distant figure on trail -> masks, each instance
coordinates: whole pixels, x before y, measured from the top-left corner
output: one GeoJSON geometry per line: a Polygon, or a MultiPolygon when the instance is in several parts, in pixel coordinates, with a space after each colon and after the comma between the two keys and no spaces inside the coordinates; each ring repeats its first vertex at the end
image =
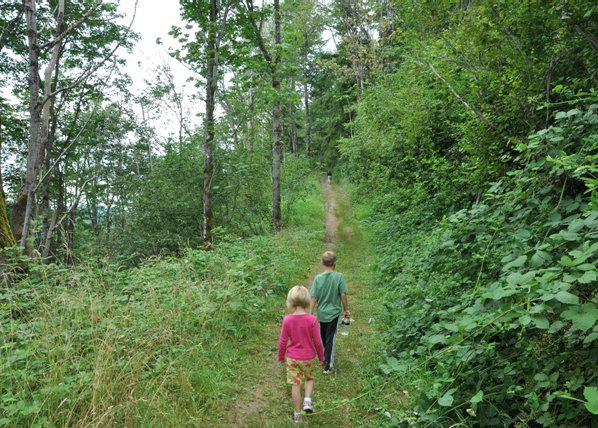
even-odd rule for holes
{"type": "Polygon", "coordinates": [[[327,172],[327,177],[328,183],[331,183],[332,176],[332,172],[330,171],[327,172]]]}
{"type": "Polygon", "coordinates": [[[334,346],[341,308],[343,309],[345,317],[350,318],[350,312],[348,308],[347,294],[348,290],[343,274],[335,271],[336,263],[336,256],[334,252],[330,251],[326,251],[322,256],[322,264],[324,267],[324,271],[316,276],[313,282],[310,293],[311,297],[310,313],[314,314],[314,309],[317,305],[317,318],[320,324],[320,333],[324,349],[324,354],[325,362],[323,368],[325,374],[334,373],[334,346]]]}
{"type": "Polygon", "coordinates": [[[288,292],[287,301],[287,307],[295,312],[284,317],[278,344],[278,363],[286,362],[287,383],[292,385],[292,400],[294,408],[294,422],[301,422],[301,389],[302,379],[305,378],[305,397],[303,403],[303,411],[311,414],[314,410],[312,396],[314,385],[314,370],[317,366],[313,360],[317,355],[320,361],[324,363],[324,351],[319,331],[317,318],[307,312],[310,306],[310,295],[308,289],[302,286],[295,286],[288,292]]]}

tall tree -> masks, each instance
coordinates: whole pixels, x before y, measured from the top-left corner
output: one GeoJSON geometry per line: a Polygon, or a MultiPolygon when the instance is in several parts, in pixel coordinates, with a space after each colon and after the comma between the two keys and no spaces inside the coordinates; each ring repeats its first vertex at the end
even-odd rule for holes
{"type": "Polygon", "coordinates": [[[366,79],[374,67],[377,60],[375,55],[377,43],[374,33],[373,10],[367,1],[357,0],[342,0],[334,3],[337,10],[337,14],[341,19],[338,25],[338,30],[342,37],[342,50],[344,55],[350,64],[353,72],[359,95],[363,95],[366,79]]]}
{"type": "MultiPolygon", "coordinates": [[[[210,0],[210,4],[208,34],[208,39],[206,47],[206,116],[204,150],[203,193],[203,243],[205,249],[211,249],[213,242],[212,230],[214,225],[212,200],[213,182],[213,148],[215,133],[215,122],[214,118],[215,102],[215,94],[217,89],[218,79],[218,74],[217,70],[218,64],[218,24],[219,0],[210,0]]],[[[226,14],[224,18],[224,22],[226,19],[226,14]]]]}
{"type": "Polygon", "coordinates": [[[187,36],[181,34],[179,29],[174,28],[172,33],[185,42],[186,53],[182,56],[179,51],[174,56],[191,65],[198,65],[203,63],[203,74],[206,80],[205,104],[206,108],[204,127],[205,133],[203,147],[204,155],[203,178],[203,217],[202,236],[204,248],[211,249],[213,242],[212,230],[214,226],[213,199],[214,166],[215,124],[216,93],[221,76],[219,72],[220,52],[221,45],[227,36],[231,39],[234,26],[227,28],[227,23],[235,2],[228,0],[191,1],[182,0],[181,5],[183,12],[183,18],[200,26],[193,41],[187,43],[187,36]],[[197,44],[197,40],[203,40],[207,33],[207,40],[197,44]]]}
{"type": "Polygon", "coordinates": [[[270,75],[275,98],[272,110],[273,122],[272,126],[273,134],[272,154],[273,158],[272,169],[272,181],[273,229],[277,232],[282,229],[281,197],[280,174],[282,155],[282,136],[281,103],[280,99],[281,85],[280,67],[281,59],[281,12],[279,0],[274,0],[273,4],[274,20],[274,39],[273,54],[269,49],[262,33],[263,27],[263,21],[258,25],[256,18],[256,11],[254,5],[253,0],[245,0],[245,7],[254,39],[267,64],[270,75]]]}
{"type": "MultiPolygon", "coordinates": [[[[129,29],[112,23],[104,24],[116,16],[116,8],[110,3],[105,4],[100,0],[92,2],[88,1],[65,8],[65,0],[59,0],[56,7],[52,34],[48,34],[45,30],[47,23],[38,28],[38,17],[47,15],[47,10],[40,11],[35,0],[24,0],[24,6],[27,25],[28,59],[29,131],[25,181],[11,209],[11,225],[16,236],[20,238],[21,245],[25,246],[29,232],[29,226],[33,213],[34,203],[41,183],[38,179],[51,151],[50,137],[56,129],[50,130],[50,118],[55,112],[54,107],[58,94],[63,95],[85,84],[113,55],[118,47],[129,42],[129,29]],[[61,79],[62,74],[59,67],[61,59],[68,60],[71,48],[78,56],[93,55],[84,59],[88,62],[71,63],[71,67],[78,74],[68,79],[61,79]],[[77,49],[73,47],[78,39],[90,44],[101,44],[97,50],[77,49]],[[42,77],[40,73],[40,61],[48,55],[50,55],[42,77]],[[101,24],[103,39],[94,33],[101,24]],[[65,10],[70,13],[67,18],[65,10]]],[[[44,174],[44,179],[48,179],[48,174],[44,174]]]]}
{"type": "MultiPolygon", "coordinates": [[[[299,67],[301,71],[301,81],[303,92],[303,101],[304,131],[305,155],[310,156],[312,119],[310,113],[310,90],[312,82],[313,59],[314,51],[323,46],[322,37],[322,33],[326,20],[325,10],[319,2],[315,0],[292,0],[284,2],[283,6],[287,16],[285,21],[288,26],[284,33],[288,33],[292,36],[285,38],[285,45],[291,45],[294,40],[297,45],[298,53],[296,56],[300,63],[299,67]]],[[[288,66],[284,68],[288,71],[288,66]]]]}
{"type": "MultiPolygon", "coordinates": [[[[7,216],[6,204],[6,200],[4,191],[3,186],[1,168],[1,162],[0,165],[0,248],[8,247],[16,245],[16,241],[12,232],[7,216]]],[[[1,153],[2,141],[2,116],[0,116],[0,151],[1,153]]]]}

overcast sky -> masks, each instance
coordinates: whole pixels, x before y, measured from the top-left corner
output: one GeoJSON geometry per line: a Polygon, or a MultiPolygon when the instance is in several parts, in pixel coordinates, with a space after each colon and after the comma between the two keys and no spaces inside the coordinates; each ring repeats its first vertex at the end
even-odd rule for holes
{"type": "MultiPolygon", "coordinates": [[[[178,91],[185,84],[185,96],[187,100],[186,107],[194,111],[203,110],[203,103],[196,101],[191,105],[190,95],[198,91],[193,85],[185,82],[191,74],[186,67],[179,63],[168,55],[168,48],[178,46],[173,38],[167,34],[173,25],[183,26],[180,16],[178,0],[138,0],[136,13],[132,28],[141,38],[134,48],[132,54],[121,53],[127,60],[127,72],[133,79],[133,92],[137,94],[147,87],[143,79],[150,79],[158,66],[167,63],[170,68],[178,91]],[[161,46],[156,44],[158,37],[162,42],[161,46]]],[[[163,119],[162,123],[158,124],[157,130],[163,138],[167,134],[178,130],[175,117],[167,114],[163,119]]],[[[127,14],[127,26],[135,8],[135,0],[120,0],[122,11],[127,14]]],[[[200,120],[193,116],[188,118],[192,121],[192,126],[199,124],[200,120]]]]}
{"type": "MultiPolygon", "coordinates": [[[[135,18],[132,29],[141,36],[141,40],[137,43],[131,56],[127,56],[129,71],[138,73],[142,83],[144,77],[147,77],[147,72],[164,62],[170,60],[166,48],[175,46],[175,41],[167,34],[173,25],[182,26],[180,17],[178,0],[138,0],[135,18]],[[163,41],[162,45],[155,44],[158,37],[163,41]]],[[[136,0],[121,0],[121,6],[126,13],[128,20],[132,16],[136,0]]],[[[175,61],[171,61],[171,66],[176,68],[175,72],[186,74],[186,69],[175,61]]]]}

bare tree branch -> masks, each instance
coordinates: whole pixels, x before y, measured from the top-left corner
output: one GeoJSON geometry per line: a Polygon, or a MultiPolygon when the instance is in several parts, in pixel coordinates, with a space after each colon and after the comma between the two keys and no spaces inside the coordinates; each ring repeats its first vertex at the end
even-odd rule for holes
{"type": "Polygon", "coordinates": [[[446,85],[456,98],[468,109],[473,113],[478,116],[481,120],[494,130],[498,132],[498,128],[491,122],[486,118],[480,110],[475,107],[471,105],[461,96],[457,92],[450,84],[447,80],[438,73],[434,67],[433,64],[428,62],[427,65],[431,70],[438,78],[440,80],[446,85]]]}
{"type": "Polygon", "coordinates": [[[598,38],[586,30],[578,24],[575,24],[575,29],[587,39],[594,50],[598,52],[598,38]]]}
{"type": "Polygon", "coordinates": [[[76,28],[84,22],[85,22],[90,15],[101,5],[103,0],[97,0],[95,4],[77,21],[74,23],[52,40],[38,47],[41,50],[49,49],[62,41],[72,30],[76,28]]]}
{"type": "Polygon", "coordinates": [[[65,87],[60,88],[56,90],[50,94],[43,100],[42,105],[47,102],[51,98],[62,92],[72,89],[80,84],[86,80],[111,58],[116,51],[121,45],[124,40],[126,40],[126,36],[130,33],[132,25],[134,21],[136,14],[138,2],[140,0],[136,0],[135,3],[133,15],[131,21],[128,26],[124,36],[120,40],[116,45],[101,61],[93,66],[91,66],[76,79],[72,84],[65,87]]]}
{"type": "Polygon", "coordinates": [[[59,221],[57,221],[54,227],[55,230],[65,219],[78,204],[79,201],[83,193],[83,191],[87,184],[93,180],[99,178],[95,175],[88,179],[83,183],[76,196],[71,206],[59,221]]]}
{"type": "Polygon", "coordinates": [[[89,116],[87,120],[83,125],[77,134],[65,148],[60,152],[55,161],[45,173],[43,177],[39,181],[34,190],[34,194],[38,190],[40,186],[50,174],[56,166],[60,160],[70,148],[78,139],[79,137],[86,128],[96,110],[97,110],[98,104],[96,103],[93,110],[89,116]]]}
{"type": "Polygon", "coordinates": [[[506,26],[503,26],[502,29],[505,34],[512,42],[514,47],[520,52],[522,56],[525,60],[528,65],[531,65],[531,62],[528,56],[523,49],[520,42],[513,35],[506,26]]]}
{"type": "Polygon", "coordinates": [[[273,72],[275,71],[272,57],[265,44],[265,42],[261,33],[261,26],[262,25],[258,26],[253,15],[254,9],[253,4],[253,0],[245,0],[245,6],[248,13],[248,17],[253,28],[256,36],[259,48],[266,61],[271,67],[273,72]]]}

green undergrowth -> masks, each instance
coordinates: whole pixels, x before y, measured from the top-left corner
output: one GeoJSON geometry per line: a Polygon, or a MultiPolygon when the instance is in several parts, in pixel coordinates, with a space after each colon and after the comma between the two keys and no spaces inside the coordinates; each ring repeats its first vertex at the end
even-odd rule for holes
{"type": "Polygon", "coordinates": [[[598,147],[598,103],[555,113],[555,125],[531,134],[517,146],[517,153],[510,161],[514,167],[501,179],[488,184],[479,200],[460,210],[448,211],[441,219],[429,216],[439,208],[434,198],[401,198],[395,192],[392,210],[385,204],[393,195],[377,195],[369,222],[377,233],[377,276],[385,307],[384,324],[387,359],[380,367],[380,373],[403,400],[380,397],[382,405],[390,407],[388,425],[428,427],[463,426],[543,426],[548,427],[595,426],[598,422],[598,293],[598,215],[596,151],[598,147]]]}
{"type": "Polygon", "coordinates": [[[213,426],[218,422],[212,419],[245,385],[240,373],[260,325],[277,319],[280,299],[291,285],[304,280],[311,269],[314,255],[319,252],[323,236],[321,195],[319,189],[295,204],[288,228],[276,235],[259,236],[244,240],[229,239],[220,243],[214,251],[188,250],[181,258],[153,258],[136,268],[123,269],[104,259],[94,264],[70,269],[54,265],[30,265],[28,275],[18,282],[0,289],[0,425],[10,427],[33,426],[213,426]]]}

